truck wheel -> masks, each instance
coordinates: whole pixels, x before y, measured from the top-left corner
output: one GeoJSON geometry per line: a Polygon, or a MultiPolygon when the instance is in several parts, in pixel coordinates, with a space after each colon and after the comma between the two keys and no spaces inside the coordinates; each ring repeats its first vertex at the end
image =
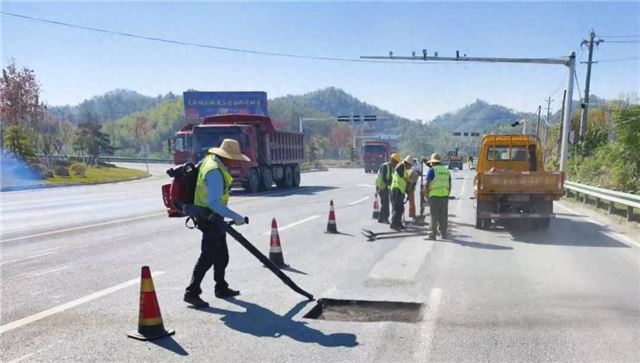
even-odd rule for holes
{"type": "Polygon", "coordinates": [[[291,188],[293,185],[293,172],[291,167],[286,165],[284,173],[284,179],[283,177],[284,183],[284,188],[291,188]]]}
{"type": "Polygon", "coordinates": [[[260,181],[258,173],[256,169],[252,168],[250,171],[248,180],[245,186],[246,191],[253,193],[257,192],[259,188],[260,181]]]}
{"type": "Polygon", "coordinates": [[[271,190],[273,182],[272,172],[271,172],[270,168],[266,167],[265,167],[261,169],[261,182],[260,189],[264,191],[268,191],[271,190]]]}
{"type": "Polygon", "coordinates": [[[301,175],[299,165],[296,164],[293,168],[293,186],[295,187],[299,187],[300,185],[301,179],[301,175]]]}

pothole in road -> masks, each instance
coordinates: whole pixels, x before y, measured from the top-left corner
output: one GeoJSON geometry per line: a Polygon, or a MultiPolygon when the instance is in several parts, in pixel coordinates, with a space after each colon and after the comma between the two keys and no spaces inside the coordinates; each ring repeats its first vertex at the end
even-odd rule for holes
{"type": "Polygon", "coordinates": [[[380,301],[348,300],[320,298],[315,307],[304,316],[304,318],[335,321],[366,322],[379,322],[384,321],[407,322],[413,323],[419,321],[422,304],[418,303],[404,302],[380,301]]]}

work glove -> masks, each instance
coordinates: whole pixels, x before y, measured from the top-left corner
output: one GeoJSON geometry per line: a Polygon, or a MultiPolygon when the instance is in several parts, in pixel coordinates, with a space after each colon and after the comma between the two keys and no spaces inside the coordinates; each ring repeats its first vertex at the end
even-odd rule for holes
{"type": "Polygon", "coordinates": [[[238,226],[246,224],[245,223],[245,218],[241,216],[237,216],[239,217],[234,218],[234,224],[238,226]]]}

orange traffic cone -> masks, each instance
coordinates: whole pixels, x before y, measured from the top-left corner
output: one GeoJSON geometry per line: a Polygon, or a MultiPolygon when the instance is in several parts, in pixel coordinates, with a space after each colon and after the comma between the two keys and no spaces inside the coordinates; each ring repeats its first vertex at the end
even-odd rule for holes
{"type": "Polygon", "coordinates": [[[327,229],[326,232],[329,233],[338,233],[336,223],[333,200],[331,200],[330,203],[330,209],[328,219],[327,229]]]}
{"type": "Polygon", "coordinates": [[[284,268],[288,266],[284,261],[278,230],[277,223],[275,217],[272,220],[271,230],[270,245],[269,260],[275,265],[279,268],[284,268]]]}
{"type": "Polygon", "coordinates": [[[375,219],[379,219],[380,213],[380,208],[378,200],[378,195],[376,192],[373,205],[373,209],[372,218],[375,219]]]}
{"type": "Polygon", "coordinates": [[[156,295],[149,267],[143,265],[141,273],[141,288],[140,293],[139,316],[138,330],[128,333],[127,336],[136,339],[145,341],[157,339],[165,336],[172,335],[176,332],[172,329],[166,330],[164,327],[159,306],[156,295]]]}

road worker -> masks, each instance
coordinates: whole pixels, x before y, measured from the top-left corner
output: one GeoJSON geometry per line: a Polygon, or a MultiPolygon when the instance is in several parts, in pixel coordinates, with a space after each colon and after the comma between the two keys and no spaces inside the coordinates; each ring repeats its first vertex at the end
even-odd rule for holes
{"type": "Polygon", "coordinates": [[[441,165],[441,158],[439,154],[433,153],[429,161],[431,168],[427,174],[425,188],[425,195],[429,201],[431,220],[431,231],[428,238],[435,241],[438,226],[443,239],[447,239],[448,215],[448,202],[451,189],[451,177],[447,168],[441,165]]]}
{"type": "Polygon", "coordinates": [[[393,173],[398,163],[401,162],[401,156],[397,153],[393,153],[390,158],[390,161],[382,164],[379,169],[376,181],[376,191],[380,197],[380,202],[381,204],[378,222],[381,223],[389,224],[390,208],[389,210],[390,196],[390,189],[392,181],[393,173]]]}
{"type": "Polygon", "coordinates": [[[397,165],[393,174],[391,188],[392,218],[390,228],[398,231],[403,229],[402,221],[402,217],[404,213],[404,200],[407,189],[408,180],[410,175],[410,169],[412,165],[412,158],[409,154],[403,161],[397,165]]]}
{"type": "Polygon", "coordinates": [[[239,291],[230,289],[225,279],[225,270],[228,264],[229,258],[224,227],[224,218],[232,219],[237,226],[245,223],[244,217],[232,210],[227,206],[233,179],[228,170],[229,166],[237,162],[249,162],[249,158],[241,153],[239,142],[232,139],[224,139],[220,147],[210,148],[200,164],[196,184],[194,199],[194,206],[207,208],[213,213],[213,217],[207,218],[196,217],[196,226],[202,231],[201,252],[194,268],[191,281],[184,294],[184,301],[198,308],[207,307],[208,303],[200,298],[201,290],[201,283],[208,270],[213,266],[215,286],[215,296],[219,298],[226,298],[239,295],[239,291]]]}

